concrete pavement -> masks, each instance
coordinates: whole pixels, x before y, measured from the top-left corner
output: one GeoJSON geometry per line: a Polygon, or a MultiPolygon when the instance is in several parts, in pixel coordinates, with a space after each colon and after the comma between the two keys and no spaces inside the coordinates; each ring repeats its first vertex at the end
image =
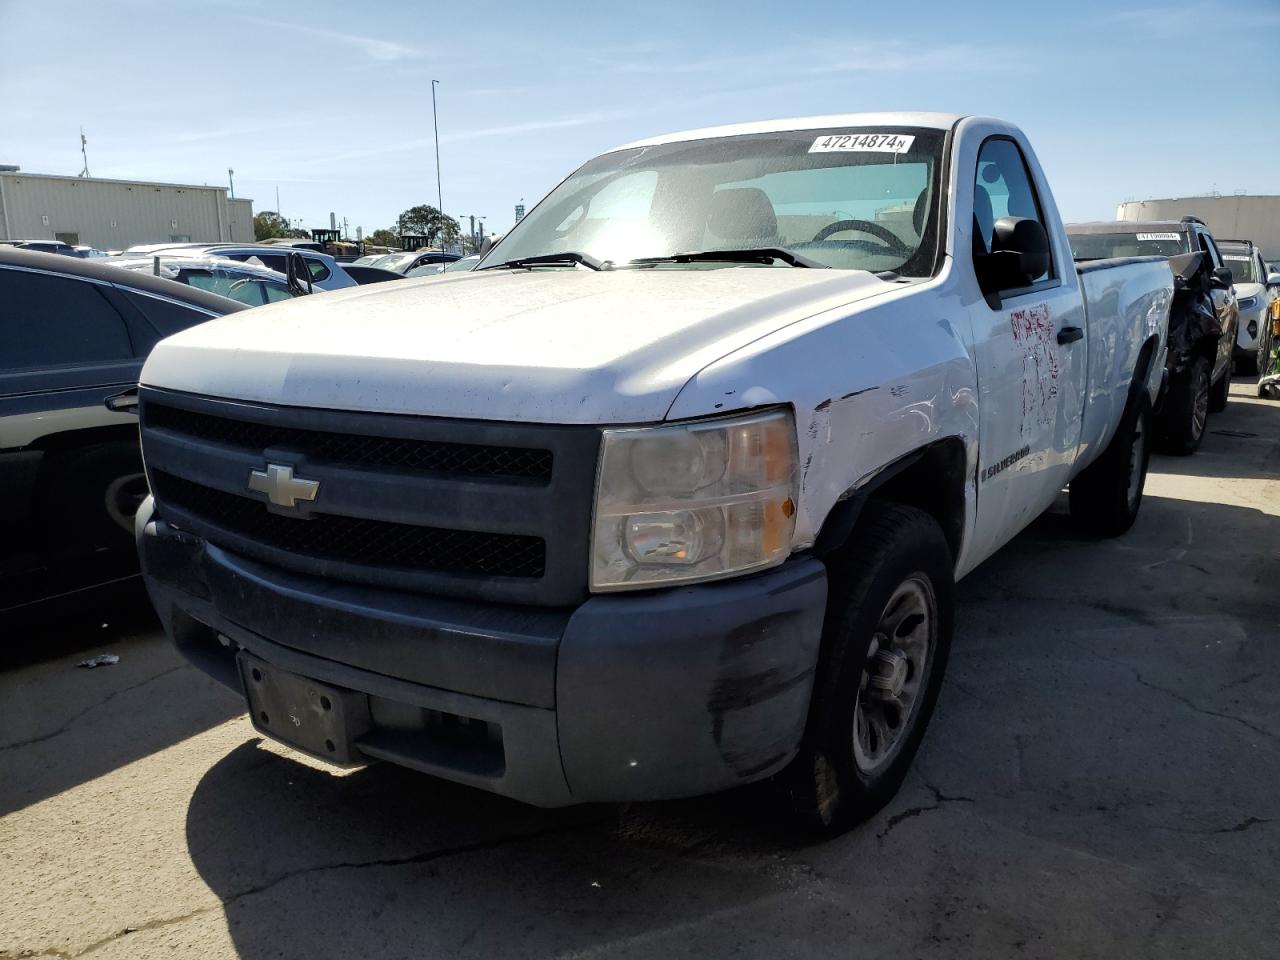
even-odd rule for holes
{"type": "Polygon", "coordinates": [[[1154,459],[1142,515],[1129,536],[1102,544],[1076,538],[1061,504],[961,584],[957,634],[939,708],[913,771],[896,801],[862,828],[822,845],[796,847],[743,795],[661,804],[540,811],[384,765],[338,774],[257,738],[236,701],[178,659],[146,620],[85,649],[0,674],[0,957],[96,957],[722,957],[1276,957],[1280,931],[1280,403],[1255,400],[1240,382],[1196,457],[1154,459]],[[87,672],[75,662],[97,651],[118,653],[120,664],[87,672]]]}

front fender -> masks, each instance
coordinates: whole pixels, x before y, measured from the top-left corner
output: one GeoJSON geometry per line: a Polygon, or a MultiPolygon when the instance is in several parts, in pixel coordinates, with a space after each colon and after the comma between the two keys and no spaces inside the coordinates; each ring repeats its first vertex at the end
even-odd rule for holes
{"type": "Polygon", "coordinates": [[[896,292],[860,309],[830,312],[791,326],[710,364],[686,384],[669,410],[668,419],[682,419],[771,404],[790,404],[795,411],[800,465],[799,499],[793,550],[810,548],[833,506],[888,465],[940,439],[956,436],[966,449],[966,530],[974,508],[974,465],[977,461],[978,397],[967,307],[938,280],[896,292]]]}

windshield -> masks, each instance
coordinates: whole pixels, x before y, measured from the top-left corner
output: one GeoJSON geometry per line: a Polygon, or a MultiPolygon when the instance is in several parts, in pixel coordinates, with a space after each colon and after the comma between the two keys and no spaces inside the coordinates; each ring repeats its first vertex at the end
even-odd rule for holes
{"type": "Polygon", "coordinates": [[[1090,234],[1073,234],[1069,232],[1069,243],[1074,259],[1079,261],[1127,257],[1150,256],[1172,257],[1190,251],[1187,235],[1176,232],[1147,232],[1143,231],[1090,234]]]}
{"type": "MultiPolygon", "coordinates": [[[[556,188],[485,257],[480,268],[529,257],[574,251],[622,267],[632,260],[706,251],[782,248],[829,267],[928,276],[934,272],[937,248],[936,209],[944,133],[921,128],[842,128],[739,136],[639,147],[608,153],[587,163],[556,188]]],[[[698,268],[741,265],[697,263],[698,268]]]]}
{"type": "Polygon", "coordinates": [[[402,252],[385,255],[374,261],[371,265],[384,269],[397,271],[407,264],[411,262],[418,256],[417,252],[402,252]]]}
{"type": "Polygon", "coordinates": [[[1230,254],[1223,252],[1224,265],[1231,271],[1233,284],[1252,283],[1261,283],[1263,278],[1258,276],[1254,259],[1248,255],[1230,254]]]}

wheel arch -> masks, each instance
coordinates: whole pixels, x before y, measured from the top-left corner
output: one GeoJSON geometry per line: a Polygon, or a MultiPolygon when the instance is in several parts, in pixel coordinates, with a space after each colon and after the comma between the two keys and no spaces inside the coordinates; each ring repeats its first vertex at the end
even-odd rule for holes
{"type": "Polygon", "coordinates": [[[813,550],[818,557],[824,558],[851,546],[864,508],[872,500],[891,502],[922,509],[938,522],[954,559],[960,555],[965,531],[965,491],[968,467],[965,443],[960,437],[951,436],[939,439],[888,464],[864,482],[846,492],[831,509],[820,528],[813,550]]]}

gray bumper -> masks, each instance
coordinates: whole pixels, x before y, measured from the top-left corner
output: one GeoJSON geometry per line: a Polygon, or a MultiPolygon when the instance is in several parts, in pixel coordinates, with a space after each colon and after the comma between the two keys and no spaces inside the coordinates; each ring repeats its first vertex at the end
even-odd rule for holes
{"type": "Polygon", "coordinates": [[[815,559],[798,559],[759,575],[719,583],[625,595],[599,596],[568,610],[500,606],[384,590],[299,575],[244,559],[173,528],[155,516],[149,499],[138,514],[137,535],[146,584],[171,640],[192,663],[243,695],[235,657],[241,649],[283,670],[369,696],[371,726],[354,744],[359,755],[398,763],[542,806],[699,795],[761,779],[779,770],[795,754],[806,720],[825,607],[825,567],[815,559]],[[475,737],[476,725],[484,724],[488,735],[475,737]]]}

